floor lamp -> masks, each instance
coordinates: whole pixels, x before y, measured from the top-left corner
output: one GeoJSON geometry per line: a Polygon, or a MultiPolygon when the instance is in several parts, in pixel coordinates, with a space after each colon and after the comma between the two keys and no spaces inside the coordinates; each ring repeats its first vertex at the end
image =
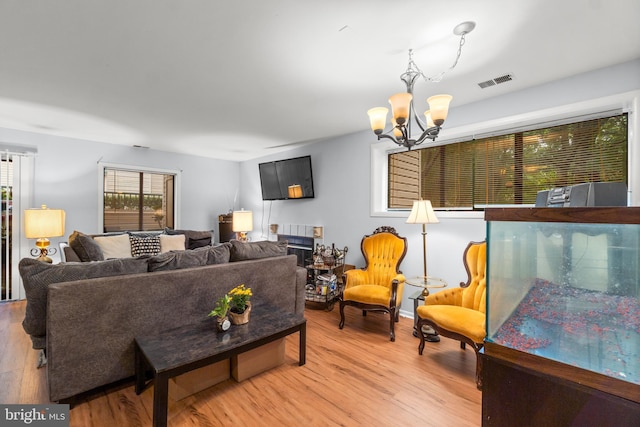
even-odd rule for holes
{"type": "Polygon", "coordinates": [[[412,224],[422,224],[423,252],[423,274],[422,279],[424,288],[423,292],[424,296],[428,296],[428,289],[427,285],[428,281],[427,266],[426,224],[440,223],[434,212],[431,202],[428,200],[419,200],[413,202],[413,206],[410,214],[406,222],[412,224]]]}

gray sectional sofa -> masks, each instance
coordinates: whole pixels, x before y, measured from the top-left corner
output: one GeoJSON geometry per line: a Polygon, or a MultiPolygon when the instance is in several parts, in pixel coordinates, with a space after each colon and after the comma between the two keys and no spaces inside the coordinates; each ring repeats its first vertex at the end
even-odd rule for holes
{"type": "Polygon", "coordinates": [[[27,296],[27,307],[23,327],[31,337],[34,349],[46,349],[49,396],[51,401],[70,401],[74,396],[134,376],[134,337],[200,322],[211,322],[212,335],[216,333],[214,319],[207,316],[214,306],[215,300],[240,283],[252,288],[254,304],[270,303],[290,312],[304,313],[306,270],[297,266],[295,255],[286,255],[286,242],[258,242],[246,243],[233,241],[217,246],[207,246],[191,250],[173,251],[153,256],[145,256],[89,262],[68,262],[51,265],[27,258],[20,261],[19,268],[27,296]]]}

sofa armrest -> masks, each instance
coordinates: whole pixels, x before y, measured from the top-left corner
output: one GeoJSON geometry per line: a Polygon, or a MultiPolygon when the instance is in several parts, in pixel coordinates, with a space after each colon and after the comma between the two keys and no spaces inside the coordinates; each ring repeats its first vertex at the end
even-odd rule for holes
{"type": "Polygon", "coordinates": [[[60,242],[59,245],[61,262],[81,262],[81,260],[75,251],[71,248],[67,242],[60,242]]]}

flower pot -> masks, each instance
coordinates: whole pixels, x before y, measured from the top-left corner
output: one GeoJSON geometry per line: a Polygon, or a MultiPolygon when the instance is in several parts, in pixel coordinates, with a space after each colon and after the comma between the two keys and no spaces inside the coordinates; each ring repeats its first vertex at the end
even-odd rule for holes
{"type": "Polygon", "coordinates": [[[215,320],[216,320],[216,328],[217,332],[224,332],[228,330],[230,326],[230,322],[228,317],[226,316],[222,317],[218,316],[215,320]]]}
{"type": "Polygon", "coordinates": [[[243,313],[237,313],[231,310],[228,313],[231,323],[235,325],[240,325],[248,323],[250,315],[251,309],[251,305],[249,301],[243,313]]]}

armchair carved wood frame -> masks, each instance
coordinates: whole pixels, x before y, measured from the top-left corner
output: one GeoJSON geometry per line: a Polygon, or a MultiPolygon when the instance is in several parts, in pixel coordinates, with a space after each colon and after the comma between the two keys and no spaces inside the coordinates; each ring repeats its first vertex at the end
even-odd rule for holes
{"type": "Polygon", "coordinates": [[[399,268],[407,252],[407,239],[398,235],[393,227],[384,226],[378,228],[370,235],[364,236],[361,243],[361,250],[365,260],[364,268],[346,271],[343,275],[344,290],[339,297],[340,311],[340,318],[339,328],[343,329],[345,321],[344,310],[345,306],[352,306],[361,310],[364,317],[368,311],[388,313],[390,317],[390,340],[395,342],[395,331],[394,325],[399,319],[399,312],[404,286],[405,279],[399,268]]]}
{"type": "MultiPolygon", "coordinates": [[[[464,350],[467,343],[475,350],[476,360],[476,384],[478,389],[482,390],[482,364],[479,352],[484,346],[486,315],[486,281],[485,277],[486,267],[486,242],[470,242],[464,251],[463,260],[468,277],[467,282],[461,282],[459,288],[454,288],[428,296],[424,304],[417,309],[418,318],[417,330],[421,331],[423,326],[429,325],[442,336],[460,341],[460,348],[464,350]]],[[[422,355],[425,344],[424,334],[420,334],[419,354],[422,355]]]]}

